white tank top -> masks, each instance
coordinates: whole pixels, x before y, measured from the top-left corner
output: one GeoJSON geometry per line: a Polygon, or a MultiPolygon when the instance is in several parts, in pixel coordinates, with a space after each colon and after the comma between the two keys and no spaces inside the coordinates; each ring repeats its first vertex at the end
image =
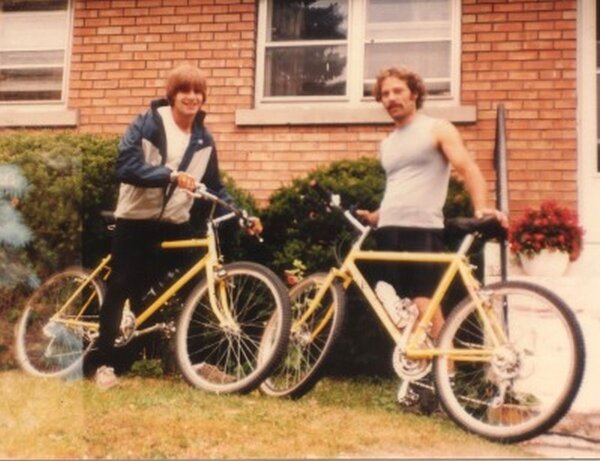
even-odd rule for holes
{"type": "Polygon", "coordinates": [[[409,125],[396,129],[382,141],[380,148],[380,160],[386,175],[386,186],[380,208],[379,227],[392,226],[427,228],[443,228],[443,206],[446,199],[450,174],[450,165],[445,155],[433,142],[433,129],[437,120],[423,114],[417,114],[415,118],[409,125]]]}

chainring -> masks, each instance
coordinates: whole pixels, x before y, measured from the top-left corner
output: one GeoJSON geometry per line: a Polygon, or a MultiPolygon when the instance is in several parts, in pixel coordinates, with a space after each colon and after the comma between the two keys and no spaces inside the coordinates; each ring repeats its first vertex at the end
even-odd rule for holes
{"type": "MultiPolygon", "coordinates": [[[[396,346],[394,349],[392,357],[392,363],[395,373],[403,380],[413,381],[421,379],[430,373],[432,369],[432,361],[429,359],[409,359],[400,347],[396,346]]],[[[433,348],[433,344],[428,336],[423,343],[424,348],[433,348]]]]}

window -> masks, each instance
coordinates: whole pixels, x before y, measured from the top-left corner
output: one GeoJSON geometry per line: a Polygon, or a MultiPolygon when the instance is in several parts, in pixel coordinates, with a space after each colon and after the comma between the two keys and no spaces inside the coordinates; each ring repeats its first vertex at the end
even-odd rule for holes
{"type": "Polygon", "coordinates": [[[293,103],[359,105],[374,105],[371,89],[379,70],[390,65],[404,65],[420,72],[429,90],[428,100],[458,104],[458,94],[460,59],[460,26],[459,0],[260,0],[256,94],[256,108],[264,108],[293,103]]]}
{"type": "Polygon", "coordinates": [[[393,63],[400,63],[418,72],[425,80],[430,98],[447,99],[452,96],[452,87],[451,70],[454,63],[452,57],[452,25],[451,4],[450,0],[429,0],[425,1],[413,0],[367,0],[364,52],[364,80],[363,95],[370,95],[377,71],[393,63]]]}
{"type": "Polygon", "coordinates": [[[67,74],[68,50],[70,27],[69,0],[30,1],[24,0],[0,1],[0,105],[26,105],[56,103],[64,103],[67,74]]]}

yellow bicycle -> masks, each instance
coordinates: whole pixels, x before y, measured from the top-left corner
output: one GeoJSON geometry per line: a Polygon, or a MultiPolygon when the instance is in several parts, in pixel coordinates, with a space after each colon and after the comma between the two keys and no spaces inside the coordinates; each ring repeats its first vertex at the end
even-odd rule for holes
{"type": "MultiPolygon", "coordinates": [[[[291,321],[289,299],[285,285],[274,273],[264,266],[250,262],[222,263],[216,233],[219,224],[231,219],[239,219],[242,226],[251,225],[245,212],[224,202],[200,185],[193,195],[197,198],[210,200],[213,204],[205,238],[161,242],[161,249],[197,248],[206,250],[188,270],[172,279],[150,304],[137,317],[126,303],[117,340],[114,346],[124,346],[133,338],[158,330],[169,336],[175,334],[175,352],[178,366],[185,379],[194,386],[213,393],[247,392],[257,387],[271,372],[285,353],[291,321]],[[176,294],[202,270],[206,275],[192,290],[185,301],[177,321],[155,323],[141,329],[156,311],[163,309],[176,294]],[[228,213],[220,217],[213,217],[217,203],[227,208],[228,213]],[[269,346],[267,351],[263,336],[268,326],[269,346]]],[[[93,270],[70,268],[52,276],[35,291],[28,300],[16,330],[16,355],[21,368],[29,374],[44,377],[67,377],[81,372],[84,356],[92,349],[99,330],[99,313],[104,297],[104,282],[110,272],[110,254],[93,270]]]]}
{"type": "Polygon", "coordinates": [[[585,353],[582,333],[573,312],[560,298],[543,287],[520,281],[510,281],[482,287],[475,277],[466,255],[476,239],[502,237],[505,231],[495,219],[458,218],[448,224],[463,237],[457,253],[421,253],[366,251],[361,248],[371,229],[357,220],[351,212],[342,207],[340,197],[316,186],[327,206],[341,211],[359,234],[340,267],[306,277],[290,291],[293,321],[287,355],[277,369],[260,387],[265,394],[299,398],[311,389],[319,379],[319,373],[340,332],[345,312],[345,289],[354,281],[395,343],[392,359],[395,372],[402,379],[397,396],[400,403],[411,401],[412,389],[433,371],[433,387],[445,412],[458,424],[467,430],[496,441],[511,442],[526,440],[548,430],[568,411],[579,389],[584,371],[585,353]],[[407,299],[395,304],[394,321],[355,263],[364,261],[423,262],[447,266],[427,308],[420,317],[417,307],[407,299]],[[446,320],[436,345],[428,334],[430,323],[452,282],[458,276],[464,284],[469,295],[454,308],[446,320]]]}

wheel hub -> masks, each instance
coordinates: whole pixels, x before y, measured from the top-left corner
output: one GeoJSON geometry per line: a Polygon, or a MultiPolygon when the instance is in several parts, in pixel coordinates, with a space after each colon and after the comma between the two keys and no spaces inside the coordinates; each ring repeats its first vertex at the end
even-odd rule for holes
{"type": "Polygon", "coordinates": [[[304,324],[300,330],[292,334],[292,340],[299,346],[304,348],[308,346],[311,342],[311,335],[307,327],[304,324]]]}
{"type": "Polygon", "coordinates": [[[519,353],[511,345],[504,345],[497,348],[492,359],[492,366],[495,374],[501,379],[512,379],[518,377],[521,366],[521,361],[519,353]]]}

